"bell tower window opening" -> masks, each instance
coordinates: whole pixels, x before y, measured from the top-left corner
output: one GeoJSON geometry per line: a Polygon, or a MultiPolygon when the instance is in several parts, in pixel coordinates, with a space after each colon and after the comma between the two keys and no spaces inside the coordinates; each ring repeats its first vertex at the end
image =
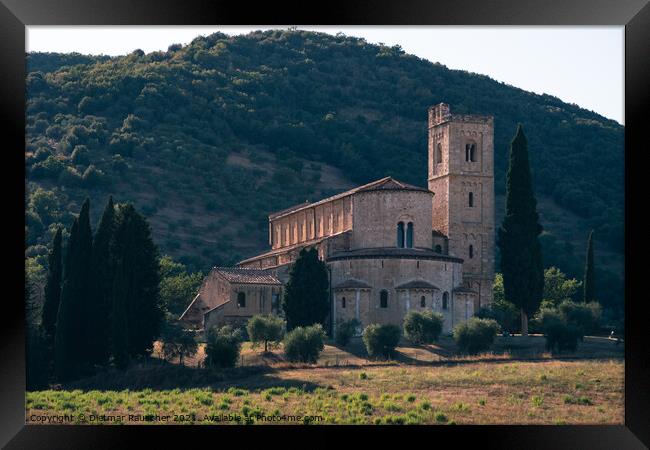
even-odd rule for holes
{"type": "Polygon", "coordinates": [[[476,144],[474,143],[467,143],[465,146],[465,161],[468,162],[476,162],[476,144]]]}
{"type": "Polygon", "coordinates": [[[469,256],[469,258],[473,258],[474,254],[474,250],[473,245],[470,244],[469,247],[469,252],[468,250],[469,256]]]}
{"type": "Polygon", "coordinates": [[[405,242],[404,224],[403,222],[399,222],[397,226],[397,247],[400,248],[404,248],[405,242]]]}
{"type": "Polygon", "coordinates": [[[474,205],[474,196],[473,192],[469,192],[468,197],[468,203],[469,207],[473,207],[474,205]]]}
{"type": "Polygon", "coordinates": [[[442,298],[442,308],[446,310],[447,308],[448,310],[448,302],[449,296],[448,292],[444,292],[442,298]]]}
{"type": "Polygon", "coordinates": [[[437,165],[442,163],[442,147],[441,143],[438,143],[436,147],[435,161],[437,165]]]}
{"type": "Polygon", "coordinates": [[[413,248],[413,230],[414,226],[412,222],[407,223],[406,242],[406,248],[413,248]]]}
{"type": "Polygon", "coordinates": [[[346,299],[347,298],[343,297],[342,296],[341,303],[342,308],[346,308],[346,299]]]}
{"type": "Polygon", "coordinates": [[[426,307],[426,298],[425,296],[421,296],[420,301],[420,307],[426,307]]]}

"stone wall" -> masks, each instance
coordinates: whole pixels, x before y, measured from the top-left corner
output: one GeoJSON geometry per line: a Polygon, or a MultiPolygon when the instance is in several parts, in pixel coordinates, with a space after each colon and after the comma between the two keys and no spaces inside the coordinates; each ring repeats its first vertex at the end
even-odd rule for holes
{"type": "MultiPolygon", "coordinates": [[[[359,290],[359,318],[364,327],[372,323],[384,324],[391,323],[402,326],[405,314],[410,310],[431,310],[441,312],[445,318],[443,330],[448,333],[456,323],[459,312],[452,316],[456,302],[453,288],[462,285],[462,264],[456,261],[390,258],[382,259],[369,258],[365,259],[336,260],[329,263],[332,270],[332,287],[349,279],[360,280],[373,288],[359,290]],[[406,290],[395,290],[398,286],[414,280],[424,280],[439,288],[433,291],[420,289],[406,290]],[[380,294],[382,290],[388,291],[388,304],[386,308],[380,306],[380,294]],[[442,297],[446,291],[449,301],[446,310],[442,306],[442,297]],[[420,307],[420,298],[425,295],[425,308],[420,307]]],[[[333,289],[333,312],[336,318],[335,323],[355,317],[356,311],[356,289],[333,289]],[[346,297],[346,308],[342,307],[342,298],[346,297]]],[[[465,302],[456,308],[464,312],[465,302]]]]}
{"type": "Polygon", "coordinates": [[[270,245],[272,249],[279,249],[343,232],[352,228],[352,211],[351,194],[334,200],[323,202],[318,202],[311,206],[303,207],[295,211],[270,219],[269,224],[270,245]]]}
{"type": "Polygon", "coordinates": [[[266,314],[279,312],[282,287],[278,286],[251,284],[229,284],[227,292],[218,289],[214,294],[219,297],[219,303],[217,308],[210,311],[204,315],[204,329],[207,330],[213,326],[222,326],[226,324],[236,325],[245,324],[250,317],[257,314],[266,314]],[[239,306],[238,299],[239,293],[244,293],[245,297],[245,306],[239,306]],[[276,307],[274,311],[273,298],[274,294],[278,296],[275,305],[276,307]]]}
{"type": "Polygon", "coordinates": [[[432,193],[425,191],[395,190],[358,191],[353,197],[353,220],[351,248],[356,249],[361,248],[396,247],[397,237],[397,225],[400,221],[405,223],[413,222],[414,226],[413,247],[432,249],[431,220],[432,193]]]}

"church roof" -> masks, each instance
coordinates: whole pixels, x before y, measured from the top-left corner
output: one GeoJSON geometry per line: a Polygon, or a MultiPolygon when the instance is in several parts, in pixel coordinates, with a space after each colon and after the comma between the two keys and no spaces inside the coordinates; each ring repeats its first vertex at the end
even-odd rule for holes
{"type": "Polygon", "coordinates": [[[279,211],[269,214],[269,219],[274,219],[311,207],[337,200],[348,196],[358,192],[365,192],[383,190],[404,190],[430,192],[428,189],[401,182],[389,176],[383,178],[332,196],[313,203],[307,201],[279,211]]]}
{"type": "Polygon", "coordinates": [[[281,285],[281,283],[276,276],[267,270],[259,269],[242,268],[234,267],[216,267],[212,269],[222,276],[228,281],[232,283],[245,284],[260,284],[281,285]]]}
{"type": "Polygon", "coordinates": [[[423,289],[440,290],[438,287],[426,281],[422,280],[415,280],[408,282],[395,287],[396,290],[419,289],[423,289]]]}
{"type": "Polygon", "coordinates": [[[383,258],[428,259],[462,263],[464,259],[456,257],[442,254],[436,252],[431,249],[421,248],[378,247],[376,248],[365,248],[336,252],[327,258],[328,261],[347,259],[383,258]]]}
{"type": "Polygon", "coordinates": [[[335,289],[371,289],[370,285],[362,281],[354,279],[348,279],[334,286],[335,289]]]}

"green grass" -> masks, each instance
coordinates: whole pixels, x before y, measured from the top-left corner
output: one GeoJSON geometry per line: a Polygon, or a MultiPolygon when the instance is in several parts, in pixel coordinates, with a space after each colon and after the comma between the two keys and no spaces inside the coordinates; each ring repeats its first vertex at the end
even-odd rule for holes
{"type": "Polygon", "coordinates": [[[148,415],[172,416],[168,423],[196,424],[237,423],[262,424],[269,416],[285,418],[278,423],[297,423],[288,417],[300,415],[299,423],[314,424],[499,424],[516,423],[547,424],[623,424],[623,365],[622,361],[603,360],[599,361],[548,361],[508,363],[484,362],[431,367],[385,366],[359,369],[303,368],[250,375],[235,382],[228,380],[200,388],[178,389],[106,390],[50,390],[26,393],[26,418],[28,423],[41,423],[42,417],[68,414],[77,417],[82,413],[89,424],[133,423],[159,423],[141,418],[148,415]],[[215,421],[214,417],[230,415],[240,418],[232,421],[215,421]],[[183,420],[175,420],[173,415],[183,415],[183,420]],[[597,378],[599,382],[585,382],[597,378]],[[576,383],[583,383],[577,390],[576,383]]]}

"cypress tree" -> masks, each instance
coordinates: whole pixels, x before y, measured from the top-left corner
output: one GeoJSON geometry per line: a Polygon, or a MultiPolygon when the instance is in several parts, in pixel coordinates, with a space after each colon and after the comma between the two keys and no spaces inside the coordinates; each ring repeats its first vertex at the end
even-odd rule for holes
{"type": "Polygon", "coordinates": [[[589,234],[588,239],[586,259],[583,283],[584,291],[583,299],[585,303],[586,302],[596,301],[595,291],[594,276],[594,266],[593,243],[593,229],[589,234]]]}
{"type": "Polygon", "coordinates": [[[51,249],[48,258],[48,268],[47,281],[44,290],[44,300],[41,325],[46,339],[51,343],[54,338],[56,321],[61,295],[61,285],[63,273],[62,258],[62,230],[59,226],[54,236],[51,249]]]}
{"type": "Polygon", "coordinates": [[[282,304],[287,322],[287,329],[291,330],[299,326],[309,326],[317,323],[324,324],[329,312],[328,273],[324,262],[319,260],[317,250],[313,248],[308,250],[303,248],[300,252],[298,257],[292,266],[289,273],[289,279],[286,285],[282,304]]]}
{"type": "Polygon", "coordinates": [[[130,287],[128,270],[122,258],[119,258],[116,264],[111,292],[112,309],[111,307],[111,332],[110,349],[113,356],[113,360],[116,367],[123,369],[128,365],[129,355],[128,343],[129,339],[126,306],[126,301],[130,287]]]}
{"type": "Polygon", "coordinates": [[[151,237],[151,229],[145,218],[137,212],[130,203],[119,207],[118,223],[115,235],[115,246],[116,258],[122,260],[129,279],[122,291],[121,295],[125,305],[128,340],[128,352],[130,356],[143,356],[152,352],[154,340],[158,337],[163,316],[163,309],[160,301],[159,288],[160,281],[159,258],[158,250],[151,237]]]}
{"type": "Polygon", "coordinates": [[[87,320],[88,328],[89,345],[92,350],[90,354],[93,362],[103,364],[107,363],[110,353],[110,343],[111,329],[110,322],[114,268],[115,264],[112,253],[115,230],[115,212],[113,199],[111,195],[105,208],[96,232],[93,242],[91,272],[92,303],[87,320]]]}
{"type": "Polygon", "coordinates": [[[63,274],[63,283],[59,308],[57,315],[55,335],[55,370],[57,378],[61,381],[67,381],[79,375],[81,367],[88,363],[87,332],[85,322],[87,315],[87,307],[89,280],[89,270],[91,262],[92,238],[89,217],[89,200],[86,199],[78,217],[74,220],[66,249],[63,274]]]}
{"type": "Polygon", "coordinates": [[[536,208],[536,200],[534,196],[528,156],[527,141],[523,131],[523,127],[519,124],[516,134],[511,143],[507,176],[506,213],[498,233],[498,242],[501,252],[501,269],[503,277],[505,299],[520,308],[522,335],[528,335],[528,317],[536,312],[542,300],[544,283],[544,277],[541,247],[538,238],[542,230],[536,208]]]}

